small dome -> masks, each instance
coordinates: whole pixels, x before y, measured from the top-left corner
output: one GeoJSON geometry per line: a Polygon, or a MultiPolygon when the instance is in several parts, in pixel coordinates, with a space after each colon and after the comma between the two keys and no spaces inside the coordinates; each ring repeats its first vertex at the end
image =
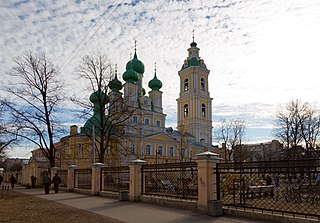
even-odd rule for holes
{"type": "Polygon", "coordinates": [[[199,66],[200,64],[198,59],[194,57],[192,58],[188,61],[188,66],[199,66]]]}
{"type": "Polygon", "coordinates": [[[154,78],[151,80],[150,80],[148,84],[149,88],[150,88],[154,91],[159,91],[162,86],[162,82],[158,79],[157,78],[156,74],[155,72],[154,78]]]}
{"type": "Polygon", "coordinates": [[[127,70],[124,72],[122,77],[124,78],[122,79],[128,83],[134,83],[138,81],[138,76],[136,72],[134,70],[130,69],[128,70],[127,70]]]}
{"type": "Polygon", "coordinates": [[[104,91],[99,90],[97,91],[96,91],[90,95],[89,99],[92,103],[96,103],[100,101],[100,100],[104,102],[105,103],[107,103],[108,99],[107,95],[103,92],[104,91]]]}
{"type": "Polygon", "coordinates": [[[117,78],[117,74],[116,74],[114,79],[111,81],[110,81],[108,85],[112,92],[118,92],[122,89],[122,85],[121,80],[120,82],[117,78]]]}
{"type": "Polygon", "coordinates": [[[196,47],[197,45],[197,43],[193,41],[190,45],[192,47],[196,47]]]}
{"type": "Polygon", "coordinates": [[[127,63],[126,66],[126,70],[130,70],[131,69],[136,72],[140,74],[143,74],[145,70],[144,65],[140,60],[138,60],[136,52],[134,54],[134,58],[127,63]]]}

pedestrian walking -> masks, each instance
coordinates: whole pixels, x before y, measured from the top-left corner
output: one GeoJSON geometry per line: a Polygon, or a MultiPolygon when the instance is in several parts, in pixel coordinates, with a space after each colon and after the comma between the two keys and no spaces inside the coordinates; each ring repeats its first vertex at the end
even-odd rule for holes
{"type": "Polygon", "coordinates": [[[36,177],[32,175],[31,178],[32,188],[35,188],[37,178],[36,177]]]}
{"type": "Polygon", "coordinates": [[[0,185],[1,185],[3,180],[3,176],[1,174],[0,176],[0,185]]]}
{"type": "Polygon", "coordinates": [[[49,194],[49,189],[50,191],[49,187],[51,183],[50,177],[49,177],[47,172],[44,172],[43,181],[44,188],[45,190],[45,194],[49,194]]]}
{"type": "Polygon", "coordinates": [[[14,186],[16,182],[16,179],[13,175],[12,173],[9,179],[9,180],[11,184],[11,188],[14,189],[14,186]]]}
{"type": "Polygon", "coordinates": [[[52,181],[54,185],[55,194],[56,193],[58,193],[59,187],[60,182],[61,184],[61,180],[60,175],[59,177],[57,173],[56,173],[52,180],[52,181]]]}

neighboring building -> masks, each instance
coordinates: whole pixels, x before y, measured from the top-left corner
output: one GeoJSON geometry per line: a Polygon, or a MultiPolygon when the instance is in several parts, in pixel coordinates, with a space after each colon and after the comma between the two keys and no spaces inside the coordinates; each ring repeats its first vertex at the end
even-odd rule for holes
{"type": "Polygon", "coordinates": [[[27,159],[13,158],[6,158],[4,162],[4,167],[5,171],[20,171],[22,167],[22,164],[27,161],[27,159]]]}
{"type": "Polygon", "coordinates": [[[280,160],[282,156],[283,152],[283,144],[282,144],[277,140],[273,140],[270,142],[261,143],[253,144],[247,144],[239,145],[234,148],[233,154],[233,158],[235,162],[241,161],[263,161],[280,160]]]}
{"type": "Polygon", "coordinates": [[[42,186],[42,181],[43,173],[47,171],[50,165],[48,160],[43,154],[41,150],[42,149],[36,149],[32,151],[31,150],[32,157],[31,155],[30,159],[23,163],[22,168],[21,174],[22,176],[21,180],[22,179],[21,183],[24,185],[28,184],[31,185],[31,176],[35,176],[37,179],[36,184],[37,188],[42,186]]]}
{"type": "Polygon", "coordinates": [[[117,109],[127,105],[134,108],[133,112],[122,130],[125,134],[116,142],[111,144],[105,155],[106,160],[111,160],[117,164],[127,164],[130,160],[137,159],[143,159],[149,162],[166,162],[172,160],[190,160],[194,158],[195,154],[213,149],[215,153],[220,152],[216,147],[212,147],[212,99],[209,92],[208,77],[210,71],[206,67],[204,62],[199,55],[199,49],[193,39],[188,50],[189,54],[187,58],[184,62],[182,68],[178,73],[180,77],[180,94],[177,100],[178,112],[178,127],[177,131],[170,127],[166,127],[166,115],[163,111],[162,97],[163,93],[160,89],[162,88],[162,83],[158,78],[156,68],[154,70],[154,78],[147,83],[150,90],[147,96],[143,83],[144,72],[145,70],[143,62],[138,59],[136,47],[134,50],[134,57],[126,65],[126,70],[122,76],[125,83],[123,84],[119,81],[116,73],[114,79],[110,81],[109,85],[110,91],[107,96],[102,92],[95,92],[90,96],[90,100],[94,105],[94,111],[93,115],[78,132],[77,126],[71,126],[69,135],[61,139],[60,142],[56,143],[57,155],[61,167],[65,168],[69,165],[74,164],[82,168],[90,166],[94,161],[94,154],[92,148],[93,142],[86,136],[94,131],[91,130],[99,128],[97,109],[102,104],[97,101],[97,94],[102,94],[103,97],[107,97],[110,103],[116,104],[109,109],[117,109]],[[110,151],[117,151],[117,155],[116,153],[110,151]]]}

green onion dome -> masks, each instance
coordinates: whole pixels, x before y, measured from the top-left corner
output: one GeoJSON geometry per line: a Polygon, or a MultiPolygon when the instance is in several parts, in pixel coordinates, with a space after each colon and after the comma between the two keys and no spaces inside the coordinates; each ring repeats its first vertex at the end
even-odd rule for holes
{"type": "Polygon", "coordinates": [[[87,120],[85,124],[81,129],[81,133],[92,135],[93,133],[93,129],[95,129],[95,135],[98,136],[100,135],[100,131],[99,130],[102,122],[103,123],[107,123],[107,120],[105,116],[103,116],[99,115],[101,108],[104,108],[106,103],[108,102],[108,97],[103,91],[99,90],[91,94],[89,99],[94,105],[93,112],[93,116],[87,120]]]}
{"type": "Polygon", "coordinates": [[[96,91],[90,95],[89,100],[93,103],[104,104],[108,102],[108,97],[103,91],[99,90],[97,91],[96,91]],[[101,102],[103,103],[99,103],[99,101],[101,102]]]}
{"type": "Polygon", "coordinates": [[[158,79],[157,80],[156,71],[154,77],[152,80],[150,80],[148,84],[149,88],[150,88],[155,91],[159,91],[162,86],[162,82],[158,79]]]}
{"type": "Polygon", "coordinates": [[[109,82],[108,86],[111,90],[113,92],[118,92],[122,89],[122,85],[121,80],[120,82],[117,78],[117,74],[116,74],[114,79],[113,80],[109,82]]]}
{"type": "Polygon", "coordinates": [[[140,60],[138,60],[136,52],[134,54],[134,58],[127,63],[126,66],[126,70],[130,70],[131,69],[136,72],[140,74],[143,74],[145,70],[144,65],[140,60]]]}
{"type": "Polygon", "coordinates": [[[138,76],[136,72],[131,68],[132,69],[127,70],[124,72],[122,77],[124,78],[122,79],[128,83],[134,83],[138,81],[138,76]]]}
{"type": "Polygon", "coordinates": [[[193,41],[190,45],[192,47],[196,47],[197,45],[197,43],[193,41]]]}

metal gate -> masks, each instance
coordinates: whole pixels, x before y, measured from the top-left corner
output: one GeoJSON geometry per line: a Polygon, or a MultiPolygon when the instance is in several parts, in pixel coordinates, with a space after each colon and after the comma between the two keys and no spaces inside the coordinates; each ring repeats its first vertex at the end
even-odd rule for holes
{"type": "Polygon", "coordinates": [[[219,163],[217,166],[217,181],[218,197],[222,202],[223,206],[227,208],[233,208],[251,211],[259,211],[265,213],[277,215],[282,215],[294,217],[301,217],[320,220],[320,180],[319,160],[292,160],[290,161],[247,162],[239,163],[219,163]]]}

